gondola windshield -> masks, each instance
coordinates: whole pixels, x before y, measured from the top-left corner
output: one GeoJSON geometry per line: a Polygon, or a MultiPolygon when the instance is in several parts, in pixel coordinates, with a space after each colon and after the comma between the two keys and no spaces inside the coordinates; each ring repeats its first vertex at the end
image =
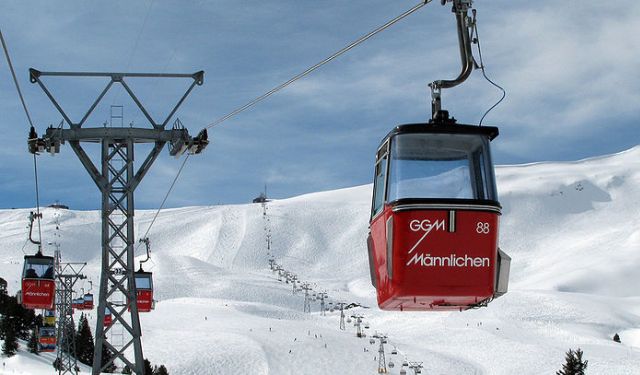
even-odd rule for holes
{"type": "Polygon", "coordinates": [[[135,278],[135,284],[137,289],[152,289],[151,273],[136,273],[135,278]]]}
{"type": "Polygon", "coordinates": [[[496,191],[491,168],[484,168],[491,165],[488,148],[488,140],[486,136],[473,134],[440,134],[409,133],[395,135],[391,142],[391,160],[387,199],[390,202],[405,198],[452,199],[471,199],[496,200],[496,191]]]}
{"type": "Polygon", "coordinates": [[[54,277],[53,258],[44,256],[25,256],[25,259],[23,273],[23,279],[53,279],[54,277]]]}

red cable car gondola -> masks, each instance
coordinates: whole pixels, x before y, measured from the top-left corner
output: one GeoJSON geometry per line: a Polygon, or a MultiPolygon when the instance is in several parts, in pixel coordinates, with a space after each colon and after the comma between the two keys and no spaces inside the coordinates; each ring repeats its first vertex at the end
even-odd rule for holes
{"type": "Polygon", "coordinates": [[[72,309],[84,310],[84,301],[82,297],[78,298],[74,298],[72,301],[72,309]]]}
{"type": "Polygon", "coordinates": [[[110,312],[109,308],[105,307],[104,321],[103,322],[104,327],[108,327],[112,324],[113,320],[111,310],[110,312]]]}
{"type": "Polygon", "coordinates": [[[377,289],[379,307],[388,310],[438,310],[465,309],[483,304],[506,292],[509,260],[497,247],[498,221],[501,208],[498,202],[489,142],[498,135],[498,128],[452,124],[448,123],[410,124],[396,127],[384,138],[377,152],[372,210],[370,223],[369,250],[372,280],[377,289]]]}
{"type": "Polygon", "coordinates": [[[38,333],[38,350],[41,352],[54,352],[56,348],[56,336],[55,327],[44,326],[39,328],[38,333]]]}
{"type": "Polygon", "coordinates": [[[134,272],[134,278],[138,312],[149,312],[155,308],[155,302],[153,299],[153,283],[152,272],[147,272],[143,270],[142,265],[150,259],[150,240],[147,238],[143,238],[139,241],[145,244],[146,250],[146,259],[141,261],[140,262],[140,267],[138,271],[134,272]]]}
{"type": "Polygon", "coordinates": [[[83,298],[83,310],[92,310],[94,306],[93,294],[89,293],[86,293],[83,298]]]}
{"type": "Polygon", "coordinates": [[[138,312],[149,312],[154,309],[153,292],[153,287],[152,272],[145,272],[140,266],[140,269],[134,273],[136,293],[137,293],[137,302],[138,312]]]}
{"type": "Polygon", "coordinates": [[[510,258],[498,248],[498,229],[501,207],[498,201],[495,179],[489,144],[498,134],[498,128],[464,125],[458,125],[441,107],[441,89],[454,87],[466,80],[476,66],[485,70],[481,60],[479,65],[474,62],[471,45],[477,37],[474,10],[472,19],[468,13],[472,2],[468,0],[451,0],[456,17],[462,69],[456,80],[437,80],[430,84],[432,99],[432,120],[428,123],[396,126],[382,141],[376,155],[373,197],[368,240],[368,249],[372,284],[376,287],[379,308],[387,310],[461,310],[484,305],[507,291],[510,258]]]}
{"type": "Polygon", "coordinates": [[[22,287],[21,291],[22,295],[22,305],[28,309],[53,309],[55,294],[54,267],[54,258],[50,256],[45,256],[40,251],[35,255],[24,255],[24,265],[22,277],[22,287]]]}

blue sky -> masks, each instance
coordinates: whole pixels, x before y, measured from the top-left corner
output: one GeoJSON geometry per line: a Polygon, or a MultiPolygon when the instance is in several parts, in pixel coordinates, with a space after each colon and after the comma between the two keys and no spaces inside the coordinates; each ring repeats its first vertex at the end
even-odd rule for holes
{"type": "MultiPolygon", "coordinates": [[[[0,22],[30,111],[40,133],[50,124],[58,124],[61,118],[38,87],[28,82],[28,67],[56,71],[205,72],[205,85],[197,87],[177,115],[193,134],[216,119],[312,65],[353,40],[416,4],[416,0],[326,1],[108,1],[1,1],[0,22]]],[[[425,121],[430,115],[427,82],[455,77],[460,69],[454,21],[449,9],[434,1],[398,24],[292,86],[210,131],[211,146],[201,155],[191,158],[167,203],[168,207],[249,202],[267,183],[270,195],[277,198],[370,183],[373,154],[381,138],[396,124],[425,121]]],[[[499,126],[502,134],[494,143],[494,158],[500,165],[549,160],[571,160],[618,152],[640,144],[640,80],[637,68],[640,60],[640,3],[629,0],[611,2],[587,0],[581,2],[480,0],[476,4],[484,59],[490,76],[508,90],[507,99],[488,116],[484,123],[499,126]]],[[[0,60],[0,107],[3,142],[0,152],[0,208],[35,206],[32,156],[25,151],[28,124],[17,97],[5,60],[0,60]]],[[[44,206],[57,200],[78,209],[98,209],[99,192],[69,147],[64,145],[59,156],[39,155],[41,201],[44,206]]],[[[463,123],[475,123],[500,95],[476,70],[464,85],[444,92],[443,106],[463,123]]],[[[137,208],[157,208],[181,163],[164,152],[136,193],[137,208]]],[[[78,116],[105,83],[98,80],[52,79],[47,81],[68,111],[78,116]]],[[[131,82],[153,113],[159,116],[180,96],[188,81],[131,82]]],[[[125,124],[148,126],[127,97],[113,90],[86,126],[100,126],[109,119],[109,104],[124,104],[125,124]]],[[[136,154],[140,160],[146,151],[140,147],[136,154]]]]}

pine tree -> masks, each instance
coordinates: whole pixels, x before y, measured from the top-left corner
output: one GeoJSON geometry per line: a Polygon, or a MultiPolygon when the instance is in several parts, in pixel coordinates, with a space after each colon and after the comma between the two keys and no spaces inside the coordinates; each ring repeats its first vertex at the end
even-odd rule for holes
{"type": "Polygon", "coordinates": [[[86,315],[82,314],[78,325],[78,329],[76,337],[76,348],[77,358],[80,362],[85,364],[91,366],[93,362],[94,350],[95,350],[93,337],[87,318],[86,320],[86,315]]]}
{"type": "Polygon", "coordinates": [[[561,370],[556,372],[556,375],[585,375],[585,369],[586,371],[588,361],[583,361],[582,357],[583,353],[579,347],[576,351],[570,349],[566,354],[565,360],[566,361],[561,370]]]}
{"type": "Polygon", "coordinates": [[[38,328],[36,328],[34,329],[33,329],[29,340],[28,343],[29,352],[35,354],[39,355],[38,338],[36,334],[36,330],[38,328]]]}
{"type": "Polygon", "coordinates": [[[618,334],[617,332],[613,337],[613,341],[618,342],[616,343],[621,343],[621,340],[619,335],[618,334]]]}
{"type": "MultiPolygon", "coordinates": [[[[10,357],[16,354],[19,345],[17,341],[17,336],[12,324],[7,324],[4,333],[4,343],[2,347],[2,352],[5,356],[10,357]]],[[[2,320],[8,320],[7,318],[2,320]]]]}
{"type": "Polygon", "coordinates": [[[167,370],[165,366],[163,365],[161,365],[154,370],[154,375],[169,375],[167,370]]]}
{"type": "Polygon", "coordinates": [[[106,367],[102,370],[102,372],[107,373],[114,373],[117,369],[115,365],[112,361],[114,358],[114,356],[111,351],[106,348],[107,347],[103,345],[102,352],[102,364],[100,364],[104,367],[107,363],[111,361],[111,363],[106,367]]]}
{"type": "Polygon", "coordinates": [[[144,359],[143,371],[143,375],[153,375],[154,373],[153,369],[149,360],[148,359],[144,359]]]}

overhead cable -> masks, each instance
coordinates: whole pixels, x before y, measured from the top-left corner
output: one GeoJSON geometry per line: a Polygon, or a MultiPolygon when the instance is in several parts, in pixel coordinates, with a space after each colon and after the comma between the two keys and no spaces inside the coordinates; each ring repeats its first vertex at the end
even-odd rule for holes
{"type": "MultiPolygon", "coordinates": [[[[146,231],[144,235],[139,238],[147,238],[148,234],[156,220],[160,212],[163,208],[178,179],[189,158],[190,154],[187,154],[184,160],[172,182],[160,206],[155,213],[153,218],[146,231]]],[[[136,250],[141,246],[139,242],[136,250]]]]}
{"type": "MultiPolygon", "coordinates": [[[[255,105],[277,92],[283,89],[299,79],[303,78],[312,72],[357,46],[415,12],[433,0],[424,0],[408,10],[368,33],[362,36],[333,54],[281,84],[274,88],[223,116],[206,126],[206,130],[218,125],[232,117],[255,105]]],[[[157,217],[165,203],[184,167],[188,158],[188,154],[187,157],[178,171],[169,189],[166,194],[160,207],[156,212],[152,221],[147,230],[142,238],[146,238],[157,217]]]]}
{"type": "Polygon", "coordinates": [[[34,126],[30,115],[23,97],[13,66],[12,62],[9,55],[8,48],[4,39],[1,29],[0,30],[0,38],[6,59],[12,75],[13,79],[15,85],[20,99],[26,115],[29,122],[32,127],[34,126]]]}
{"type": "MultiPolygon", "coordinates": [[[[18,81],[13,66],[4,37],[0,28],[0,41],[2,45],[3,49],[17,92],[30,125],[33,130],[34,127],[32,120],[25,101],[18,81]]],[[[34,152],[33,157],[34,164],[35,184],[36,204],[36,208],[38,227],[39,242],[42,243],[41,221],[40,218],[41,218],[39,206],[39,192],[38,175],[36,155],[34,152]]]]}
{"type": "Polygon", "coordinates": [[[214,127],[260,102],[277,92],[288,86],[294,82],[306,76],[317,69],[357,46],[415,12],[433,0],[424,0],[417,4],[413,7],[403,13],[352,42],[328,57],[319,62],[293,77],[287,81],[275,87],[245,104],[237,108],[231,112],[223,116],[206,126],[207,129],[214,127]]]}

